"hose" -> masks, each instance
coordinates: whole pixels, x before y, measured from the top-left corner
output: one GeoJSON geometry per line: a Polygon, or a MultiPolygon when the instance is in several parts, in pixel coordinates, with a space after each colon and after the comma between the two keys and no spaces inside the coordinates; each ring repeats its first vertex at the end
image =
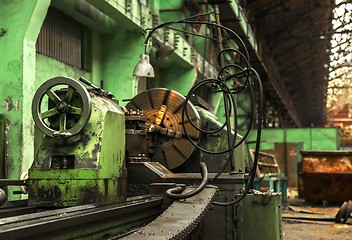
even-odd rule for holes
{"type": "Polygon", "coordinates": [[[173,199],[184,199],[189,198],[194,196],[203,190],[208,182],[208,171],[205,163],[204,162],[200,162],[200,167],[202,178],[202,180],[198,187],[192,191],[184,193],[181,193],[184,191],[185,187],[179,186],[166,190],[165,195],[170,198],[173,199]]]}

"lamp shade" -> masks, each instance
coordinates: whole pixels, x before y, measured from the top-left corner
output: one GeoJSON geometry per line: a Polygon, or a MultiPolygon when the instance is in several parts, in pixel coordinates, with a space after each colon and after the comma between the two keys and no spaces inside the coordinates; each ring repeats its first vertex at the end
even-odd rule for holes
{"type": "Polygon", "coordinates": [[[142,54],[140,58],[138,63],[134,69],[133,74],[133,76],[146,77],[153,78],[155,77],[154,70],[151,64],[150,65],[149,55],[145,54],[142,54]]]}

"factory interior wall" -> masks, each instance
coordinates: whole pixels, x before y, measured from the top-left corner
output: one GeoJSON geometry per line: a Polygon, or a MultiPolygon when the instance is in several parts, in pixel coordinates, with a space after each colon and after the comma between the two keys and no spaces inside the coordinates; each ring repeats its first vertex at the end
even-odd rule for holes
{"type": "Polygon", "coordinates": [[[128,32],[128,30],[122,28],[114,34],[110,35],[105,35],[101,36],[103,45],[102,52],[102,60],[101,64],[102,70],[102,78],[104,90],[112,92],[117,99],[119,100],[121,105],[126,105],[120,101],[126,99],[131,99],[137,92],[137,80],[133,75],[132,77],[133,70],[139,58],[139,56],[143,51],[143,35],[139,33],[128,32]]]}
{"type": "Polygon", "coordinates": [[[176,67],[178,68],[173,67],[173,68],[164,69],[159,72],[160,73],[160,77],[159,87],[162,87],[171,89],[176,91],[184,95],[186,95],[189,89],[193,86],[195,79],[195,73],[194,68],[188,68],[176,67]]]}
{"type": "MultiPolygon", "coordinates": [[[[2,5],[0,12],[4,20],[1,27],[6,30],[4,36],[0,36],[0,47],[2,51],[0,61],[0,98],[2,102],[0,106],[0,114],[3,114],[6,122],[6,147],[7,155],[6,159],[8,167],[6,178],[19,179],[21,173],[27,171],[34,159],[35,149],[40,143],[43,135],[34,126],[31,113],[31,105],[33,97],[38,87],[47,80],[55,76],[64,76],[78,79],[81,75],[97,86],[102,86],[105,90],[113,93],[123,106],[125,105],[124,99],[129,99],[136,95],[138,79],[132,76],[133,69],[143,51],[145,38],[141,26],[133,27],[135,23],[131,19],[116,12],[115,15],[125,20],[128,24],[121,23],[115,19],[109,17],[101,12],[97,15],[103,24],[100,26],[82,13],[77,11],[76,6],[70,1],[44,0],[42,1],[27,1],[23,2],[9,1],[2,5]],[[91,29],[91,68],[89,72],[77,69],[52,58],[36,53],[36,42],[50,4],[81,23],[91,29]]],[[[159,75],[150,85],[154,87],[166,87],[186,94],[188,89],[196,82],[198,72],[195,65],[187,59],[191,59],[189,49],[185,49],[184,43],[180,41],[179,47],[166,61],[167,67],[155,60],[155,47],[151,53],[152,63],[156,65],[155,70],[159,75]]],[[[159,13],[160,1],[150,1],[148,6],[152,12],[159,13]]],[[[165,22],[167,16],[173,19],[184,16],[184,12],[182,11],[171,15],[162,14],[165,22]]],[[[100,2],[89,0],[90,4],[108,6],[108,2],[104,1],[100,2]]],[[[15,199],[20,196],[13,196],[10,190],[9,199],[15,199]]],[[[86,2],[78,1],[79,4],[87,4],[86,2]]],[[[168,8],[165,2],[162,8],[168,8]]]]}
{"type": "MultiPolygon", "coordinates": [[[[27,159],[33,159],[34,151],[34,130],[32,118],[30,111],[30,104],[35,91],[35,43],[48,8],[50,4],[50,0],[46,0],[34,1],[9,1],[3,2],[0,9],[1,21],[1,27],[6,31],[0,38],[0,47],[1,51],[0,64],[0,84],[1,88],[0,95],[1,102],[0,107],[0,112],[6,120],[6,138],[7,144],[6,148],[7,152],[5,156],[8,168],[6,178],[18,179],[20,175],[28,166],[27,159]]],[[[9,198],[13,197],[12,188],[9,188],[9,198]]]]}
{"type": "MultiPolygon", "coordinates": [[[[303,150],[340,150],[340,143],[339,136],[337,128],[293,128],[291,129],[262,129],[262,141],[260,145],[260,150],[274,150],[275,143],[303,143],[303,150]]],[[[248,141],[255,141],[257,131],[253,130],[248,137],[248,141]]]]}

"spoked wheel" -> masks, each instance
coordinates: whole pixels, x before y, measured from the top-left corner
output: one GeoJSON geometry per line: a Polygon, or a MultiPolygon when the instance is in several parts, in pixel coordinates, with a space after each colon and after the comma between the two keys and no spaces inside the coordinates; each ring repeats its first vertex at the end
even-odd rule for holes
{"type": "Polygon", "coordinates": [[[65,77],[55,77],[47,81],[39,87],[34,96],[32,104],[32,116],[37,127],[45,134],[51,137],[66,138],[74,135],[80,132],[90,118],[91,110],[91,98],[86,88],[79,82],[73,79],[65,77]]]}

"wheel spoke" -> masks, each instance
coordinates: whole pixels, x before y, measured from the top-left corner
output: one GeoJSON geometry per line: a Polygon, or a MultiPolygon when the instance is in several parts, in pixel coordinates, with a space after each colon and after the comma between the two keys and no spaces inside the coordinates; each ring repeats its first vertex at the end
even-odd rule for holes
{"type": "Polygon", "coordinates": [[[69,87],[64,99],[64,101],[66,101],[68,103],[71,101],[72,97],[76,90],[77,89],[75,89],[71,87],[69,87]]]}
{"type": "Polygon", "coordinates": [[[79,115],[83,114],[82,113],[82,109],[77,107],[69,106],[69,111],[68,112],[72,114],[79,115]]]}
{"type": "Polygon", "coordinates": [[[45,119],[50,117],[56,115],[57,113],[55,109],[56,108],[53,108],[49,110],[42,113],[40,113],[40,115],[41,119],[45,119]]]}
{"type": "Polygon", "coordinates": [[[62,131],[66,130],[66,114],[62,114],[61,116],[60,114],[60,131],[62,131]]]}
{"type": "Polygon", "coordinates": [[[46,93],[52,101],[56,104],[59,102],[61,102],[61,100],[54,91],[53,92],[50,88],[47,92],[46,90],[46,93]]]}

